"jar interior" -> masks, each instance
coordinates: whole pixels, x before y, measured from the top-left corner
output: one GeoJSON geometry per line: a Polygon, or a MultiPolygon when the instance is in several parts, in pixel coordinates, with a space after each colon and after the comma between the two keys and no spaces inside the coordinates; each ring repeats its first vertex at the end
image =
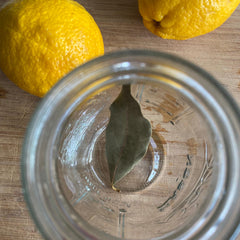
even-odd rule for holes
{"type": "Polygon", "coordinates": [[[212,124],[206,116],[212,114],[206,109],[200,109],[199,104],[183,94],[175,84],[161,80],[155,82],[145,76],[142,80],[139,76],[123,77],[112,80],[88,94],[65,119],[58,137],[56,166],[59,186],[61,193],[73,210],[75,217],[69,216],[77,225],[80,220],[93,228],[113,238],[128,239],[170,239],[184,232],[197,222],[208,209],[212,201],[212,194],[215,190],[219,173],[218,153],[219,149],[215,133],[212,128],[212,124]],[[111,186],[105,148],[105,132],[110,116],[109,108],[120,92],[124,83],[131,83],[132,95],[139,103],[144,117],[150,121],[152,128],[152,134],[147,152],[143,158],[133,169],[130,173],[117,183],[120,192],[114,191],[111,186]]]}

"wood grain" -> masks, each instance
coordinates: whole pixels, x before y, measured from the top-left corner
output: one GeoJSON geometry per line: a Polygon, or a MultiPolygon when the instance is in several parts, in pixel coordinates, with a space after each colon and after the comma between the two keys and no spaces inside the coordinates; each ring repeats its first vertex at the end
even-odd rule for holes
{"type": "MultiPolygon", "coordinates": [[[[84,1],[80,1],[94,17],[102,32],[104,40],[106,52],[122,49],[144,48],[158,50],[176,54],[189,60],[204,68],[219,80],[232,95],[239,105],[240,103],[240,6],[234,13],[220,28],[206,35],[184,41],[164,40],[150,33],[143,25],[137,7],[137,0],[131,1],[126,0],[118,1],[107,0],[97,1],[98,0],[84,1]]],[[[21,149],[24,136],[29,120],[40,99],[26,93],[17,87],[0,71],[0,240],[35,240],[42,239],[30,217],[22,195],[20,176],[20,161],[21,149]]],[[[0,0],[0,5],[8,1],[0,0]]]]}

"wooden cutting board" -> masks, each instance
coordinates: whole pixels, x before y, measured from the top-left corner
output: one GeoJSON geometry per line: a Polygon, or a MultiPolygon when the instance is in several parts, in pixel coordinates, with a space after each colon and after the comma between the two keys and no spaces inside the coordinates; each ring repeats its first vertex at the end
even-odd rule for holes
{"type": "MultiPolygon", "coordinates": [[[[94,17],[102,32],[105,45],[105,52],[108,52],[121,49],[130,49],[137,48],[158,50],[176,54],[197,64],[212,74],[230,92],[240,106],[240,6],[234,13],[220,28],[206,35],[183,41],[168,40],[164,40],[152,34],[143,26],[141,18],[138,12],[137,0],[123,0],[119,1],[105,0],[94,0],[84,1],[80,1],[94,17]]],[[[29,95],[17,87],[0,71],[0,240],[35,240],[42,239],[28,213],[22,194],[20,176],[20,157],[23,138],[30,118],[40,99],[37,97],[29,95]]],[[[0,0],[0,4],[7,2],[6,0],[0,0]]]]}

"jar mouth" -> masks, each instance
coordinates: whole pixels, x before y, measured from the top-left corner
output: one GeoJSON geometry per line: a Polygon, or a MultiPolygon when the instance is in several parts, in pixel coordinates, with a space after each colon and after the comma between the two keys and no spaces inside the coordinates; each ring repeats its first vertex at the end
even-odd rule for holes
{"type": "Polygon", "coordinates": [[[236,103],[221,85],[210,75],[195,65],[174,55],[159,52],[142,50],[127,50],[108,54],[88,62],[75,69],[56,84],[44,98],[39,105],[29,125],[24,142],[22,154],[22,179],[25,198],[33,218],[40,231],[46,239],[122,239],[105,234],[90,225],[79,216],[74,208],[67,200],[59,186],[56,160],[51,163],[39,157],[43,151],[47,153],[49,159],[57,159],[54,155],[57,150],[54,144],[60,133],[65,120],[88,96],[102,88],[106,88],[113,85],[119,80],[119,84],[128,83],[135,84],[144,82],[146,77],[154,84],[159,84],[163,87],[171,87],[174,91],[188,100],[206,119],[213,132],[212,141],[216,143],[216,154],[218,161],[214,167],[219,169],[215,176],[214,188],[207,198],[207,203],[199,212],[199,216],[194,223],[189,223],[183,228],[156,237],[156,239],[181,239],[185,238],[192,239],[201,238],[208,239],[229,238],[239,233],[240,209],[240,200],[239,196],[240,188],[240,152],[237,144],[240,139],[240,112],[236,103]],[[120,77],[123,72],[125,77],[120,77]],[[53,134],[50,130],[54,129],[53,134]]]}

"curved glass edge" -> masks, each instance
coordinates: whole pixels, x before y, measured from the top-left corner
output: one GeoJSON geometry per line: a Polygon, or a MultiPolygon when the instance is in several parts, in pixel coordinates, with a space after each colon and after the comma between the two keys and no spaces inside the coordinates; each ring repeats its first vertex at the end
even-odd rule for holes
{"type": "Polygon", "coordinates": [[[23,195],[27,206],[29,210],[29,213],[35,224],[40,233],[44,239],[49,240],[47,239],[51,240],[48,235],[44,230],[40,222],[34,209],[33,204],[31,200],[30,193],[29,185],[27,177],[27,167],[26,157],[24,157],[28,155],[28,150],[27,152],[28,147],[27,146],[30,141],[29,137],[34,125],[35,119],[36,114],[34,114],[29,124],[29,126],[26,131],[22,148],[21,159],[21,173],[22,189],[23,195]]]}

